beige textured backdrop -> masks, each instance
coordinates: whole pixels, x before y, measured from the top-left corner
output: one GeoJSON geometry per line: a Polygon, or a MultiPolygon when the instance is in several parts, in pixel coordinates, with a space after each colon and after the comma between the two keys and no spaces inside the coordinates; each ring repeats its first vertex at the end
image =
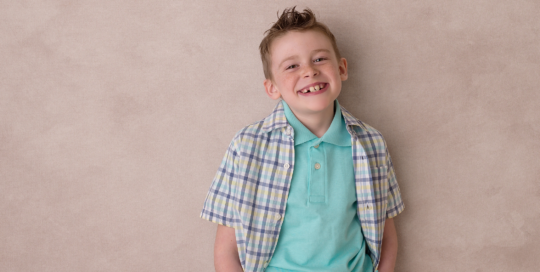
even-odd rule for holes
{"type": "Polygon", "coordinates": [[[207,191],[230,140],[238,129],[267,115],[276,103],[263,94],[263,76],[257,48],[264,32],[276,19],[276,12],[294,4],[311,7],[334,32],[343,55],[349,60],[349,76],[339,101],[355,115],[381,131],[389,144],[406,207],[396,219],[400,243],[397,271],[540,271],[540,15],[540,0],[306,1],[179,1],[165,0],[143,1],[21,1],[0,0],[0,271],[212,271],[215,225],[198,218],[207,191]]]}

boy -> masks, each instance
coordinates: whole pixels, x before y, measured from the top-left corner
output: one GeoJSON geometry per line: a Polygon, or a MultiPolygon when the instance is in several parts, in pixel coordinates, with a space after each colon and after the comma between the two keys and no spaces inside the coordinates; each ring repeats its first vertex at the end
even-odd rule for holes
{"type": "Polygon", "coordinates": [[[300,13],[293,8],[284,11],[274,25],[267,31],[260,48],[265,76],[264,86],[269,98],[281,99],[270,116],[240,130],[231,142],[206,198],[201,217],[218,224],[214,251],[216,271],[356,271],[393,271],[397,253],[397,237],[392,218],[404,209],[391,160],[382,135],[375,129],[355,118],[337,102],[343,81],[347,79],[347,62],[340,55],[333,35],[325,25],[317,21],[309,8],[300,13]]]}

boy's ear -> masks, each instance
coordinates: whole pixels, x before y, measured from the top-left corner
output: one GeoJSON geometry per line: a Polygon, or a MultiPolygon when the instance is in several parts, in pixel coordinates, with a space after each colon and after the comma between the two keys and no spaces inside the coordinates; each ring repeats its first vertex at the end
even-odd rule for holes
{"type": "Polygon", "coordinates": [[[340,62],[339,63],[339,69],[341,80],[343,81],[347,80],[348,77],[347,62],[345,58],[341,58],[340,62]]]}
{"type": "Polygon", "coordinates": [[[270,98],[274,100],[279,99],[281,96],[274,83],[269,79],[265,79],[264,82],[265,91],[270,98]]]}

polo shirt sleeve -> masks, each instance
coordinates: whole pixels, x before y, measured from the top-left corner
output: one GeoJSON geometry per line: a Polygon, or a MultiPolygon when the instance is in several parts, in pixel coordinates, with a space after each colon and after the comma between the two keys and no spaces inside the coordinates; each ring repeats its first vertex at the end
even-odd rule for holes
{"type": "Polygon", "coordinates": [[[387,175],[387,179],[389,184],[389,188],[387,200],[387,207],[386,218],[393,218],[404,210],[404,204],[402,200],[399,187],[396,179],[394,170],[393,166],[388,149],[386,149],[387,159],[388,170],[387,175]]]}
{"type": "Polygon", "coordinates": [[[218,170],[208,191],[200,217],[215,223],[230,227],[236,228],[240,227],[240,222],[237,210],[237,206],[234,187],[235,183],[235,173],[237,169],[238,157],[233,139],[225,154],[218,170]]]}

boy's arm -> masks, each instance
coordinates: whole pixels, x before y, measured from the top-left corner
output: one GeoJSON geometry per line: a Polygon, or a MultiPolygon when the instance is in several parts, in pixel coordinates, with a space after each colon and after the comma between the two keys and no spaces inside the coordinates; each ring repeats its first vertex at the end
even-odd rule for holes
{"type": "Polygon", "coordinates": [[[215,240],[214,253],[214,263],[216,272],[242,272],[243,270],[240,263],[237,247],[234,228],[225,226],[218,224],[218,226],[215,240]]]}
{"type": "Polygon", "coordinates": [[[398,244],[397,234],[393,220],[393,218],[387,218],[385,224],[383,235],[383,239],[382,243],[380,263],[378,269],[379,272],[393,272],[395,266],[397,254],[398,244]]]}

